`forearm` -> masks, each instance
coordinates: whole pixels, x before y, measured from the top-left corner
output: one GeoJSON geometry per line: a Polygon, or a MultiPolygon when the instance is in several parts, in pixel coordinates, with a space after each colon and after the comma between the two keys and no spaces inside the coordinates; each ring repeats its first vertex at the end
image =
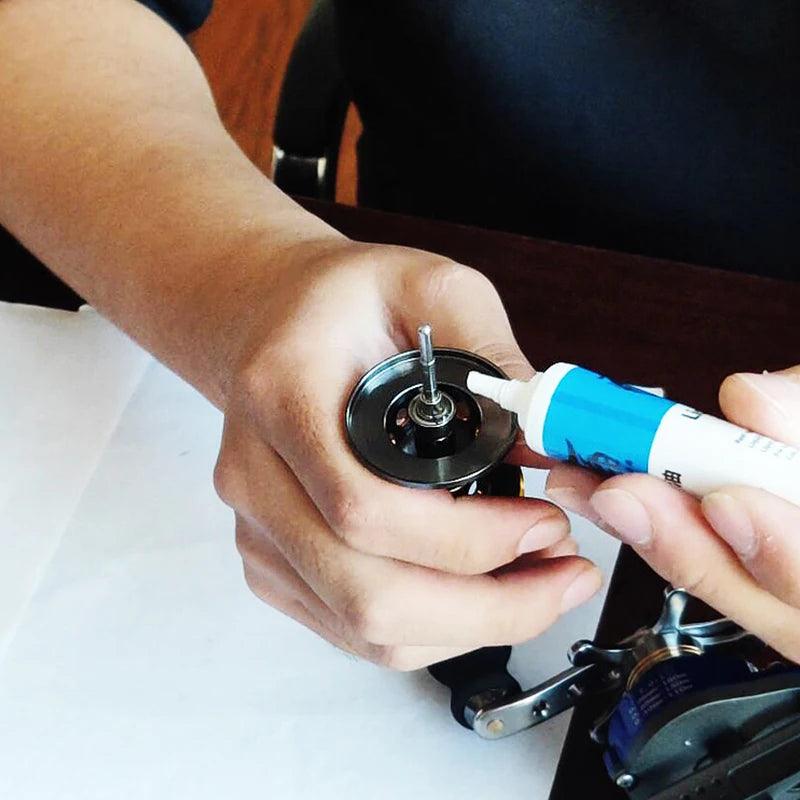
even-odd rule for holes
{"type": "Polygon", "coordinates": [[[337,243],[339,235],[284,196],[248,161],[222,127],[201,69],[183,41],[160,20],[131,0],[0,0],[0,102],[5,122],[0,128],[0,220],[33,252],[94,305],[219,404],[252,315],[261,313],[270,282],[306,248],[316,249],[337,243]]]}

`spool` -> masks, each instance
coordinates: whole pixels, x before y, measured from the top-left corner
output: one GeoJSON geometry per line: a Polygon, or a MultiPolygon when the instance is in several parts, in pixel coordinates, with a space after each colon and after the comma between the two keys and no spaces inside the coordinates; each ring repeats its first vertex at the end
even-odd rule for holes
{"type": "MultiPolygon", "coordinates": [[[[467,374],[474,369],[501,378],[506,377],[502,370],[480,356],[456,349],[436,348],[434,352],[439,388],[454,403],[455,411],[450,423],[448,451],[444,456],[435,450],[426,453],[421,446],[413,413],[408,411],[423,389],[419,350],[408,351],[391,357],[376,365],[361,378],[350,396],[345,413],[346,432],[352,449],[365,466],[384,479],[409,487],[489,492],[478,485],[499,466],[516,440],[517,428],[515,416],[492,402],[472,394],[466,387],[467,374]]],[[[514,494],[519,494],[519,470],[514,468],[517,484],[514,494]]]]}

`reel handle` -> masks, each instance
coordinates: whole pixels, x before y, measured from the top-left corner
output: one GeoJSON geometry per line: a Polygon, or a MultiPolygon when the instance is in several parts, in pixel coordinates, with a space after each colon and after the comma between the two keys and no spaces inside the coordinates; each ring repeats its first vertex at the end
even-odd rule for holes
{"type": "Polygon", "coordinates": [[[512,650],[511,646],[498,646],[479,649],[433,665],[428,668],[429,673],[440,683],[451,690],[451,712],[456,721],[464,727],[471,730],[476,711],[488,704],[521,693],[521,686],[508,671],[507,666],[512,650]]]}

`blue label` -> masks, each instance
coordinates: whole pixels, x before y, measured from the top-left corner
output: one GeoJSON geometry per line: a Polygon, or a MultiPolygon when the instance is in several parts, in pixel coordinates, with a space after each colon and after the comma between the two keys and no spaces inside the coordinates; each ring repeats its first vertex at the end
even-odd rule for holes
{"type": "Polygon", "coordinates": [[[543,429],[543,443],[546,453],[554,458],[609,473],[647,472],[650,451],[657,429],[673,402],[632,387],[619,385],[607,378],[582,368],[574,368],[562,379],[551,398],[543,429]]]}
{"type": "Polygon", "coordinates": [[[607,743],[608,747],[606,763],[613,777],[615,769],[626,766],[635,745],[641,745],[640,737],[647,734],[647,723],[665,711],[672,704],[691,694],[712,688],[719,690],[725,686],[759,680],[763,675],[752,673],[744,659],[706,655],[677,657],[651,668],[631,690],[624,693],[609,722],[607,743]]]}

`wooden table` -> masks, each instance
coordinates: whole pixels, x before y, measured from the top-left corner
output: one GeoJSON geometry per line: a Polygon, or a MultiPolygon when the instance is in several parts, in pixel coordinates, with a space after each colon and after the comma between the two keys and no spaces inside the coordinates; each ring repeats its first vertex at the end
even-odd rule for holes
{"type": "MultiPolygon", "coordinates": [[[[433,250],[480,269],[494,281],[507,306],[518,340],[534,365],[544,367],[555,361],[574,361],[620,380],[665,387],[670,396],[706,411],[717,412],[716,392],[721,379],[730,372],[770,370],[800,362],[800,325],[796,324],[800,301],[800,285],[626,255],[529,239],[524,237],[304,200],[305,206],[353,238],[413,246],[433,250]]],[[[623,548],[598,632],[600,640],[609,644],[656,618],[661,604],[662,583],[635,555],[623,548]]],[[[600,799],[624,796],[607,780],[598,751],[585,734],[596,710],[588,708],[574,715],[551,800],[600,799]]],[[[0,285],[0,299],[46,302],[60,293],[51,291],[15,254],[11,281],[0,285]]],[[[10,256],[2,260],[7,269],[10,256]]]]}

